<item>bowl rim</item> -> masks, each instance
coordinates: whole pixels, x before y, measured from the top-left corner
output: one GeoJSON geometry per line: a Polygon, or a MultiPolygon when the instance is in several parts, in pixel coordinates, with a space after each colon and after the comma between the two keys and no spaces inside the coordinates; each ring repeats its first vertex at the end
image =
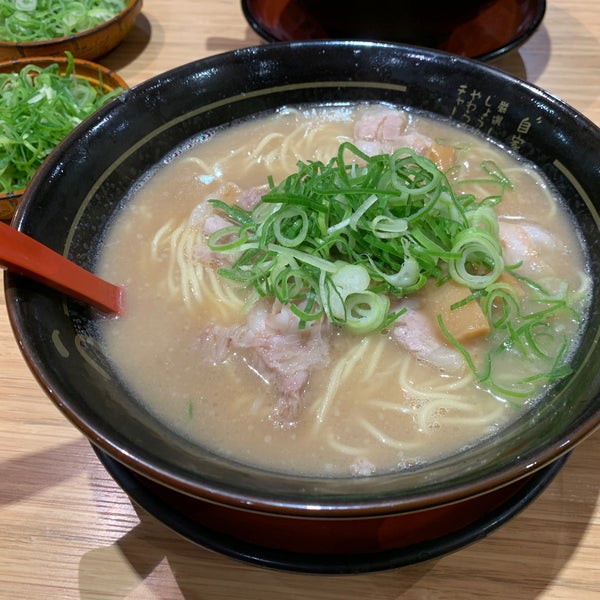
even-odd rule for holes
{"type": "MultiPolygon", "coordinates": [[[[64,55],[41,55],[21,57],[17,57],[0,61],[0,73],[4,73],[13,68],[20,69],[30,64],[45,67],[55,63],[61,67],[68,63],[68,58],[64,55]]],[[[73,56],[73,63],[75,67],[75,76],[79,76],[77,72],[77,67],[87,69],[91,72],[100,72],[104,75],[110,77],[117,85],[111,85],[111,87],[121,87],[124,89],[129,89],[128,85],[122,77],[114,70],[101,64],[91,60],[73,56]]]]}
{"type": "MultiPolygon", "coordinates": [[[[142,455],[134,456],[126,449],[120,448],[118,443],[99,432],[70,410],[56,394],[54,387],[27,351],[26,341],[20,332],[17,316],[18,297],[16,296],[13,275],[5,272],[5,290],[10,320],[28,365],[46,392],[72,422],[97,446],[120,462],[144,476],[189,495],[241,509],[276,514],[330,518],[380,515],[414,511],[456,502],[491,491],[529,475],[563,456],[600,426],[600,411],[569,429],[569,436],[558,445],[550,445],[538,450],[533,457],[525,456],[498,471],[487,472],[475,481],[454,483],[452,489],[434,490],[407,498],[391,497],[362,499],[353,501],[323,503],[316,509],[294,500],[274,501],[267,492],[251,497],[213,483],[199,482],[197,477],[185,476],[152,464],[142,455]]],[[[496,78],[524,89],[537,101],[559,107],[562,112],[582,125],[592,128],[596,133],[600,131],[591,121],[561,100],[538,87],[488,64],[430,49],[426,49],[387,42],[320,40],[315,41],[283,42],[234,50],[188,63],[156,76],[130,90],[130,94],[143,95],[145,91],[200,67],[205,72],[215,68],[224,60],[250,57],[254,60],[274,55],[283,48],[292,53],[301,48],[319,53],[331,48],[342,48],[346,51],[377,49],[409,54],[416,59],[441,56],[452,63],[476,68],[480,72],[489,72],[496,78]]],[[[48,164],[36,173],[12,224],[19,229],[25,224],[29,202],[35,190],[43,181],[49,168],[48,164]]],[[[58,148],[68,147],[85,128],[91,128],[113,109],[108,104],[65,138],[58,148]]]]}

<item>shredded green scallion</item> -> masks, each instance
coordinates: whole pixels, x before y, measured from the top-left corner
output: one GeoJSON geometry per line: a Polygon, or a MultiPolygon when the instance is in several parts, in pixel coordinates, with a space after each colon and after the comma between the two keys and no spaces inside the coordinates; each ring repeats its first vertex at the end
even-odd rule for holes
{"type": "Polygon", "coordinates": [[[0,73],[0,111],[2,115],[0,122],[0,193],[9,193],[25,188],[35,172],[49,153],[73,128],[107,102],[121,93],[121,87],[107,92],[85,79],[76,76],[73,56],[67,52],[68,62],[65,74],[61,74],[59,65],[55,63],[43,68],[31,64],[14,73],[0,73]]]}
{"type": "MultiPolygon", "coordinates": [[[[479,369],[466,347],[450,334],[440,315],[437,320],[444,335],[460,352],[481,385],[500,397],[524,399],[534,396],[540,385],[554,382],[570,374],[572,370],[566,359],[571,342],[564,333],[555,329],[553,318],[563,312],[570,319],[580,323],[582,317],[569,304],[566,298],[560,299],[541,291],[538,285],[531,282],[536,297],[526,310],[520,304],[513,288],[504,282],[497,282],[488,288],[483,296],[482,307],[492,328],[491,336],[495,343],[494,348],[485,358],[485,369],[479,369]],[[519,364],[519,372],[530,374],[521,376],[515,380],[506,379],[506,374],[500,379],[496,365],[500,362],[506,363],[507,358],[519,364]]],[[[524,282],[531,281],[523,277],[524,282]]]]}
{"type": "Polygon", "coordinates": [[[350,142],[343,142],[330,162],[299,162],[296,171],[278,184],[268,177],[269,189],[252,211],[228,205],[219,200],[211,200],[214,210],[225,215],[232,225],[214,233],[208,240],[209,249],[232,254],[232,266],[218,270],[220,275],[237,282],[252,292],[251,298],[271,297],[289,306],[300,321],[300,327],[322,316],[361,335],[388,328],[404,310],[392,311],[390,300],[421,289],[429,279],[441,286],[451,278],[469,291],[465,298],[449,308],[453,310],[478,301],[491,329],[492,350],[477,359],[450,333],[440,314],[437,321],[443,335],[462,355],[481,386],[511,403],[528,398],[541,386],[561,378],[571,372],[567,359],[569,339],[554,327],[555,317],[562,312],[571,322],[580,322],[583,317],[569,305],[566,282],[555,279],[534,281],[517,273],[520,264],[504,265],[495,206],[513,184],[493,161],[484,161],[482,178],[450,182],[432,161],[404,147],[391,154],[368,156],[350,142]],[[513,381],[497,374],[499,363],[518,365],[520,374],[513,381]],[[482,198],[456,191],[462,184],[475,182],[484,189],[482,198]],[[506,272],[530,291],[526,305],[522,303],[521,290],[499,277],[506,272]]]}
{"type": "MultiPolygon", "coordinates": [[[[252,211],[228,207],[218,200],[211,200],[215,208],[237,224],[215,233],[208,240],[211,250],[236,253],[237,258],[231,268],[221,269],[220,274],[255,289],[259,296],[272,296],[303,311],[302,304],[310,297],[313,303],[310,315],[324,314],[334,323],[360,333],[376,331],[388,326],[400,315],[390,311],[389,297],[400,297],[421,288],[429,278],[444,279],[447,275],[476,290],[491,284],[504,269],[493,211],[473,201],[471,196],[457,196],[447,178],[432,161],[405,147],[391,154],[368,156],[350,142],[340,144],[336,156],[326,164],[319,161],[299,162],[297,171],[278,184],[269,179],[270,189],[252,211]],[[286,269],[307,285],[281,285],[281,281],[290,282],[286,269]],[[346,279],[351,273],[362,285],[350,285],[346,279]]],[[[487,164],[486,173],[493,170],[487,164]]]]}
{"type": "Polygon", "coordinates": [[[11,42],[23,42],[45,40],[68,36],[94,27],[114,17],[126,7],[126,0],[0,0],[0,40],[11,42]]]}

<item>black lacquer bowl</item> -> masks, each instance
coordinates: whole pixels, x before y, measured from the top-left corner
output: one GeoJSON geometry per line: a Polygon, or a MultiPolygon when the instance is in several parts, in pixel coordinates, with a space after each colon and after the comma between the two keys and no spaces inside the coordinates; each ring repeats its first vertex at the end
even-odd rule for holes
{"type": "MultiPolygon", "coordinates": [[[[600,351],[598,344],[600,301],[597,288],[593,291],[591,317],[574,361],[574,373],[558,385],[546,399],[500,434],[462,453],[418,469],[364,478],[332,479],[279,475],[237,464],[194,445],[165,428],[131,396],[102,353],[95,337],[95,311],[15,274],[5,274],[5,289],[11,324],[30,368],[58,408],[106,455],[158,488],[185,498],[187,515],[198,501],[210,526],[235,531],[236,535],[259,535],[262,544],[275,548],[310,550],[311,540],[323,544],[314,551],[361,552],[366,548],[397,548],[405,531],[395,519],[411,523],[413,538],[422,539],[463,527],[479,507],[505,502],[513,489],[564,455],[596,429],[600,422],[600,351]]],[[[599,195],[600,185],[600,132],[591,122],[549,94],[482,63],[435,51],[382,43],[329,41],[281,43],[249,48],[191,63],[156,77],[132,89],[88,119],[54,151],[33,179],[13,221],[15,226],[91,270],[107,224],[132,186],[170,151],[195,134],[241,117],[292,103],[368,100],[388,101],[424,109],[474,127],[538,164],[565,198],[579,224],[590,255],[594,281],[600,281],[599,195]]]]}
{"type": "Polygon", "coordinates": [[[424,46],[463,56],[485,60],[493,59],[518,47],[534,33],[542,22],[546,7],[546,0],[463,0],[457,3],[444,0],[399,1],[387,0],[372,3],[356,0],[241,0],[242,11],[252,29],[267,41],[295,41],[315,39],[354,39],[383,41],[424,46]]]}

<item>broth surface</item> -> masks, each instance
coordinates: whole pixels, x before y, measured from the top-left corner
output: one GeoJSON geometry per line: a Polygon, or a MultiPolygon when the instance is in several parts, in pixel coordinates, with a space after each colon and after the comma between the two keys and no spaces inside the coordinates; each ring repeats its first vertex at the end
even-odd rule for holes
{"type": "MultiPolygon", "coordinates": [[[[269,175],[277,182],[296,170],[297,160],[330,160],[343,140],[356,140],[357,123],[366,123],[377,111],[389,108],[370,105],[285,108],[204,136],[164,161],[133,193],[110,228],[97,267],[98,275],[125,287],[129,307],[125,317],[98,322],[108,354],[138,399],[168,427],[223,456],[273,470],[314,475],[362,475],[412,467],[470,446],[517,418],[536,399],[519,400],[520,408],[480,388],[467,364],[451,370],[408,351],[389,330],[363,337],[336,330],[328,336],[325,355],[300,337],[293,343],[314,358],[303,392],[301,409],[288,418],[273,418],[279,394],[273,374],[258,367],[247,347],[214,357],[215,337],[207,334],[207,326],[233,327],[246,321],[242,301],[229,283],[218,278],[216,270],[198,266],[196,245],[206,199],[216,198],[233,203],[245,191],[263,187],[269,175]]],[[[505,255],[516,254],[524,262],[520,270],[528,277],[566,281],[584,311],[589,285],[581,243],[567,212],[539,174],[501,148],[462,128],[420,114],[398,110],[409,120],[404,143],[419,146],[426,137],[453,149],[458,166],[448,170],[448,177],[477,180],[467,187],[477,193],[492,193],[480,182],[482,161],[494,161],[513,183],[496,209],[507,245],[505,255]]],[[[567,318],[554,325],[575,341],[579,324],[567,318]]],[[[366,136],[361,142],[366,150],[382,150],[381,143],[366,136]]],[[[427,302],[425,293],[418,292],[412,301],[418,313],[427,302]]],[[[485,339],[469,348],[475,357],[487,352],[485,339]]]]}

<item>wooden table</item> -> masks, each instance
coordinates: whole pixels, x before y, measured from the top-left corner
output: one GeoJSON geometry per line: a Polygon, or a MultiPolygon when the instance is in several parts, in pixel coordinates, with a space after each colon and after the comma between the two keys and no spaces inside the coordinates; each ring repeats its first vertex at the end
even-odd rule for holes
{"type": "MultiPolygon", "coordinates": [[[[505,599],[600,599],[600,476],[600,431],[576,448],[550,487],[520,514],[481,541],[439,559],[399,569],[363,575],[319,576],[287,573],[256,567],[210,552],[178,536],[142,510],[136,509],[99,463],[86,440],[63,417],[36,384],[21,357],[2,306],[0,318],[0,598],[15,599],[93,598],[110,599],[305,599],[322,600],[354,598],[375,600],[500,598],[505,599]]],[[[148,0],[127,41],[99,62],[119,71],[129,84],[136,84],[153,75],[192,60],[239,47],[262,43],[246,23],[237,0],[148,0]]],[[[544,23],[534,36],[518,50],[496,61],[496,65],[551,91],[600,124],[600,3],[588,0],[550,0],[544,23]]]]}

